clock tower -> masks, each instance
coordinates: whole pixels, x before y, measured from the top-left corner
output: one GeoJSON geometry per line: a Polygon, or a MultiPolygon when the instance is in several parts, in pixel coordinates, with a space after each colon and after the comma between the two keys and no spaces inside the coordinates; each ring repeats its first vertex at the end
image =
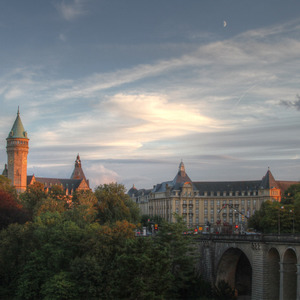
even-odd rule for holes
{"type": "Polygon", "coordinates": [[[25,131],[20,117],[19,109],[18,107],[17,117],[7,138],[7,145],[8,167],[8,177],[11,181],[12,184],[16,189],[18,193],[26,191],[27,181],[27,158],[29,146],[28,145],[29,140],[27,136],[27,132],[25,131]]]}

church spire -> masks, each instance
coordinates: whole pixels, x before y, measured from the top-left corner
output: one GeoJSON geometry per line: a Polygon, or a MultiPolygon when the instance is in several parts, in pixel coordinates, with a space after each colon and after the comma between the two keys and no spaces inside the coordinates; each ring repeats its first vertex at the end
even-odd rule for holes
{"type": "Polygon", "coordinates": [[[78,153],[75,161],[75,166],[73,172],[71,176],[71,179],[85,179],[86,181],[86,178],[83,171],[81,166],[81,162],[79,154],[78,153]]]}
{"type": "Polygon", "coordinates": [[[181,159],[181,164],[180,162],[179,167],[178,174],[179,174],[183,177],[187,176],[186,175],[185,168],[183,161],[181,159]]]}

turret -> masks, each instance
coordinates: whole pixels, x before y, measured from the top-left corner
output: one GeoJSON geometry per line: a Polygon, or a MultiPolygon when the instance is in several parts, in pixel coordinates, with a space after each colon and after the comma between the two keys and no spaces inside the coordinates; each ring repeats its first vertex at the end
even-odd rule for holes
{"type": "Polygon", "coordinates": [[[20,116],[19,109],[18,107],[17,117],[7,138],[7,147],[8,167],[7,169],[8,177],[11,181],[12,185],[16,188],[17,192],[23,192],[26,190],[27,180],[27,157],[29,148],[28,144],[29,140],[27,136],[27,133],[24,128],[20,116]]]}

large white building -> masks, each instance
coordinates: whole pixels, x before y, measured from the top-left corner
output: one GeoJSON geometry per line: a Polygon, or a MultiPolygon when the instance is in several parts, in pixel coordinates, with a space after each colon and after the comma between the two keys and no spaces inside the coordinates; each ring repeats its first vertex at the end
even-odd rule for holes
{"type": "Polygon", "coordinates": [[[280,201],[283,193],[290,185],[300,183],[296,181],[276,181],[269,169],[261,180],[241,181],[205,182],[192,181],[186,172],[183,162],[181,162],[177,173],[173,180],[160,183],[156,185],[151,189],[138,189],[134,186],[127,192],[135,202],[139,204],[142,214],[146,214],[152,216],[157,215],[162,217],[169,222],[174,222],[174,212],[183,217],[189,227],[199,226],[206,224],[237,224],[244,223],[261,205],[265,200],[280,201]]]}

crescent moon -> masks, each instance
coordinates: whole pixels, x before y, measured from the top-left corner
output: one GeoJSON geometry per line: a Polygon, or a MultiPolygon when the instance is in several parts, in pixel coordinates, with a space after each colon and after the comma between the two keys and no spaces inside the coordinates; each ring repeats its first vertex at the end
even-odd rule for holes
{"type": "Polygon", "coordinates": [[[227,26],[227,22],[225,21],[223,21],[223,27],[226,27],[227,26]]]}

